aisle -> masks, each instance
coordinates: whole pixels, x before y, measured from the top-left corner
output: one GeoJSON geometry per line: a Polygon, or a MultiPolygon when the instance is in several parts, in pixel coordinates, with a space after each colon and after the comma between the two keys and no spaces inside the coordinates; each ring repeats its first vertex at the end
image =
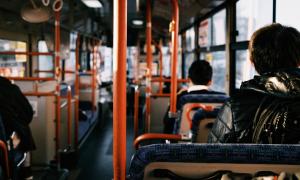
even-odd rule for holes
{"type": "MultiPolygon", "coordinates": [[[[78,180],[98,180],[96,179],[110,180],[113,178],[112,161],[112,144],[113,146],[112,137],[113,132],[112,125],[112,112],[108,105],[104,105],[102,112],[102,117],[100,117],[99,122],[96,126],[94,130],[83,146],[80,151],[80,157],[78,166],[79,168],[79,173],[78,180]]],[[[134,151],[132,146],[133,138],[133,119],[130,114],[127,119],[127,169],[129,164],[131,157],[134,151]]]]}

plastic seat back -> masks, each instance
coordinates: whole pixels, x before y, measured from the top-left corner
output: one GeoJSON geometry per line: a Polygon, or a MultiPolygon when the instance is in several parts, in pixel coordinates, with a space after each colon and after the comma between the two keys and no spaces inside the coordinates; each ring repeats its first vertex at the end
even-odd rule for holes
{"type": "MultiPolygon", "coordinates": [[[[225,101],[229,98],[227,95],[223,94],[188,94],[183,96],[178,100],[178,104],[177,108],[180,109],[179,114],[180,114],[176,121],[174,128],[174,133],[177,134],[187,135],[190,134],[190,130],[191,128],[192,122],[188,120],[187,113],[191,118],[195,112],[192,108],[192,112],[188,112],[191,108],[196,107],[199,105],[210,106],[210,108],[214,109],[214,108],[222,106],[225,101]]],[[[207,121],[211,123],[211,120],[207,121]]]]}

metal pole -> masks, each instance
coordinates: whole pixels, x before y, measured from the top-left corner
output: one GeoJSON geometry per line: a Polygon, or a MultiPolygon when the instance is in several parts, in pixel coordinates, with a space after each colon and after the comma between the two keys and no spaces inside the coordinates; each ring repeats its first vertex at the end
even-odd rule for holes
{"type": "Polygon", "coordinates": [[[146,28],[146,45],[147,49],[146,56],[147,65],[146,84],[146,114],[145,131],[148,132],[149,132],[150,128],[150,114],[151,108],[150,103],[151,99],[151,85],[152,67],[152,51],[151,47],[152,37],[151,29],[152,31],[151,16],[151,0],[147,0],[146,13],[146,19],[147,23],[146,28]]]}
{"type": "Polygon", "coordinates": [[[79,120],[79,71],[80,67],[79,62],[79,50],[80,40],[80,36],[81,35],[77,34],[76,47],[76,66],[75,70],[76,74],[75,79],[75,137],[74,135],[75,146],[76,150],[78,147],[78,138],[79,120]]]}
{"type": "Polygon", "coordinates": [[[56,101],[56,127],[55,131],[56,137],[56,142],[55,146],[56,150],[56,155],[57,163],[59,163],[58,151],[60,146],[60,139],[61,113],[60,104],[61,100],[60,93],[60,79],[61,75],[60,62],[60,12],[55,12],[55,67],[56,69],[55,78],[57,82],[56,87],[56,94],[57,92],[56,101]]]}
{"type": "Polygon", "coordinates": [[[125,180],[126,172],[126,59],[127,31],[127,0],[114,0],[114,33],[113,50],[114,54],[113,73],[113,108],[113,156],[114,178],[116,180],[125,180]]]}
{"type": "Polygon", "coordinates": [[[176,0],[172,0],[173,15],[172,18],[171,26],[170,28],[172,36],[172,63],[171,82],[171,91],[170,106],[170,110],[169,114],[171,118],[172,117],[176,116],[176,108],[177,82],[177,62],[178,42],[178,36],[179,16],[179,12],[178,1],[176,0]]]}

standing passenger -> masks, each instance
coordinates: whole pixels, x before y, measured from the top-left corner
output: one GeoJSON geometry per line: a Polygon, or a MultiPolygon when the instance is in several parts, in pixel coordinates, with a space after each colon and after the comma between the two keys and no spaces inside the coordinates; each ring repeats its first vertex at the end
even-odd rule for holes
{"type": "Polygon", "coordinates": [[[288,101],[292,102],[293,98],[300,97],[300,69],[298,68],[300,64],[300,34],[295,28],[283,26],[280,24],[273,24],[260,29],[253,34],[249,43],[250,59],[259,75],[248,81],[241,83],[240,91],[227,102],[219,112],[218,117],[208,138],[208,142],[215,143],[298,143],[300,139],[300,121],[298,122],[299,117],[293,116],[289,110],[298,109],[300,113],[300,106],[295,106],[291,108],[287,109],[288,106],[280,112],[276,111],[284,103],[280,103],[288,101]],[[271,124],[266,120],[271,119],[271,124]]]}

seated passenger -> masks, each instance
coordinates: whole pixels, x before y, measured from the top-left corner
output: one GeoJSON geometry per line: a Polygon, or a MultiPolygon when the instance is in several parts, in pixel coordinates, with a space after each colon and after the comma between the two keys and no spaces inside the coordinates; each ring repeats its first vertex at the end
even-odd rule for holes
{"type": "Polygon", "coordinates": [[[226,103],[220,111],[218,117],[208,138],[208,142],[215,143],[299,143],[300,137],[300,127],[299,115],[300,105],[289,106],[288,104],[300,102],[294,98],[300,97],[300,69],[298,68],[300,64],[300,33],[294,28],[284,26],[280,24],[273,24],[260,29],[253,34],[249,43],[250,59],[259,75],[248,81],[242,83],[239,92],[235,95],[226,103]]]}
{"type": "MultiPolygon", "coordinates": [[[[191,65],[189,69],[188,75],[189,81],[190,79],[189,87],[178,92],[177,97],[177,102],[178,102],[181,97],[187,94],[224,94],[224,93],[213,91],[209,89],[210,84],[211,85],[212,81],[212,77],[213,71],[212,73],[212,68],[208,62],[204,60],[195,60],[191,65]]],[[[174,118],[170,118],[168,117],[169,107],[164,117],[164,133],[169,133],[169,134],[173,132],[175,119],[174,118]]],[[[180,110],[179,104],[177,103],[177,110],[180,110]]]]}
{"type": "MultiPolygon", "coordinates": [[[[22,93],[19,88],[19,87],[13,84],[7,79],[0,76],[0,113],[2,117],[3,123],[6,131],[7,137],[11,137],[14,148],[20,151],[24,152],[28,152],[34,150],[36,148],[34,143],[29,125],[33,117],[33,110],[30,104],[27,99],[22,93]]],[[[29,155],[28,159],[24,161],[26,168],[21,168],[21,172],[25,174],[26,178],[30,177],[29,166],[29,155]]]]}

